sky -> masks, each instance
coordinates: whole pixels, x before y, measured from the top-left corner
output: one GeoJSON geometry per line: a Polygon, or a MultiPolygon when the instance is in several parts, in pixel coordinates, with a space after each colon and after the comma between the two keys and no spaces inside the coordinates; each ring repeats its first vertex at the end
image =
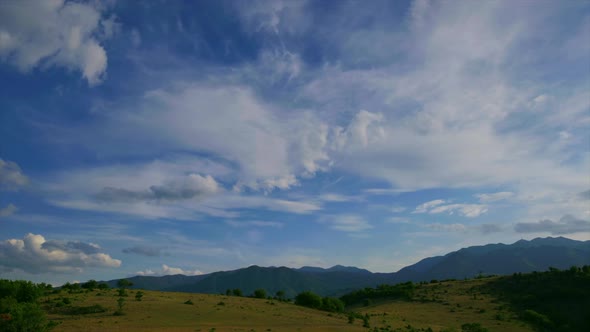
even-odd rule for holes
{"type": "Polygon", "coordinates": [[[0,1],[0,277],[53,283],[123,278],[135,275],[200,274],[251,266],[355,266],[377,272],[394,272],[425,257],[440,255],[468,246],[554,236],[590,241],[590,2],[584,1],[133,1],[0,1]]]}

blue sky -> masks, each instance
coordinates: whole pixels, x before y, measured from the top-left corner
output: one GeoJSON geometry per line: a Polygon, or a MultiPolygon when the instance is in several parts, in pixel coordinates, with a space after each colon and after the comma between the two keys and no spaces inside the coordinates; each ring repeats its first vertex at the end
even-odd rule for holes
{"type": "Polygon", "coordinates": [[[31,1],[0,2],[0,276],[55,283],[78,280],[119,278],[133,275],[198,274],[250,266],[352,265],[380,272],[393,272],[420,259],[472,245],[548,236],[590,240],[590,3],[579,1],[146,1],[31,1]]]}

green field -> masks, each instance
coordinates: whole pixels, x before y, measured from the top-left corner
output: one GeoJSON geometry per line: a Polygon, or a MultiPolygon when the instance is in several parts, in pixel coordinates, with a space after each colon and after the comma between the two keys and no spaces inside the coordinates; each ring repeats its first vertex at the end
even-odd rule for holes
{"type": "Polygon", "coordinates": [[[134,297],[137,290],[129,290],[123,308],[124,315],[116,317],[118,290],[94,291],[70,294],[64,291],[44,297],[42,301],[45,309],[49,312],[49,319],[61,322],[53,331],[365,331],[377,329],[381,331],[400,329],[409,331],[408,325],[415,328],[430,328],[434,331],[461,331],[461,326],[466,323],[479,323],[490,331],[533,331],[530,327],[517,319],[516,315],[494,297],[475,291],[483,284],[492,279],[453,281],[419,285],[412,299],[407,301],[383,299],[347,308],[361,315],[369,314],[369,328],[363,326],[363,320],[357,318],[351,325],[345,313],[333,313],[302,307],[289,303],[272,300],[216,295],[146,291],[141,301],[136,301],[134,297]],[[71,314],[70,309],[94,306],[101,305],[106,312],[86,314],[71,314]],[[66,298],[69,304],[55,307],[66,298]],[[185,304],[189,299],[194,304],[185,304]]]}

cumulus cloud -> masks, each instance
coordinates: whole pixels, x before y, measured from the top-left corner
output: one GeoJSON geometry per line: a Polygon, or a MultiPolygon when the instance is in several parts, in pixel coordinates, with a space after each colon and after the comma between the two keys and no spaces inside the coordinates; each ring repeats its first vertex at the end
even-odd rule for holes
{"type": "Polygon", "coordinates": [[[157,271],[151,270],[150,269],[136,272],[136,275],[143,276],[153,276],[174,275],[178,275],[178,274],[190,276],[193,275],[202,275],[203,272],[196,270],[185,270],[181,268],[173,267],[163,264],[161,270],[157,271]]]}
{"type": "Polygon", "coordinates": [[[514,196],[514,192],[495,192],[497,193],[481,194],[476,194],[475,197],[477,197],[482,203],[493,202],[508,199],[514,196]]]}
{"type": "Polygon", "coordinates": [[[157,247],[145,246],[136,246],[132,247],[126,248],[121,251],[124,253],[131,254],[135,254],[150,257],[156,257],[161,255],[161,248],[157,247]]]}
{"type": "Polygon", "coordinates": [[[549,233],[553,235],[557,235],[570,234],[582,232],[590,232],[590,221],[577,218],[571,215],[564,215],[559,221],[555,221],[547,219],[534,223],[517,223],[515,226],[515,231],[521,233],[549,233]]]}
{"type": "Polygon", "coordinates": [[[100,45],[99,38],[104,37],[109,37],[113,32],[112,18],[102,19],[101,8],[85,3],[60,0],[51,1],[37,0],[25,0],[27,1],[4,2],[0,5],[0,60],[13,64],[23,72],[29,71],[36,67],[59,66],[80,71],[90,86],[100,83],[106,70],[107,64],[107,57],[105,49],[100,45]]]}
{"type": "Polygon", "coordinates": [[[15,205],[11,204],[8,204],[6,207],[2,208],[0,208],[0,217],[6,217],[11,215],[15,213],[18,209],[15,205]]]}
{"type": "Polygon", "coordinates": [[[488,209],[486,205],[478,204],[445,204],[449,202],[442,200],[438,199],[424,203],[416,207],[413,213],[423,213],[436,214],[445,212],[451,215],[457,213],[466,217],[476,217],[487,212],[488,209]]]}
{"type": "Polygon", "coordinates": [[[68,241],[46,240],[43,236],[29,233],[22,239],[10,239],[0,242],[0,270],[10,271],[19,270],[33,274],[49,272],[54,272],[65,273],[75,271],[79,272],[88,267],[115,268],[121,266],[121,261],[101,252],[101,248],[95,244],[76,241],[68,241]]]}
{"type": "Polygon", "coordinates": [[[5,161],[0,158],[0,190],[15,190],[28,184],[29,180],[27,176],[25,176],[20,168],[16,163],[9,161],[5,161]]]}

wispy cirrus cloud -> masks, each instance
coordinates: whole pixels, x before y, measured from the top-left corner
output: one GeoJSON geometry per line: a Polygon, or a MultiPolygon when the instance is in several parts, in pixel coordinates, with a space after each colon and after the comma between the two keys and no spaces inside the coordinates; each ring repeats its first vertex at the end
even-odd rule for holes
{"type": "Polygon", "coordinates": [[[487,205],[479,204],[447,204],[450,202],[443,200],[439,199],[437,200],[429,201],[417,206],[413,213],[425,213],[432,214],[447,213],[451,215],[456,213],[463,216],[468,217],[477,217],[482,214],[486,213],[488,209],[487,205]]]}
{"type": "Polygon", "coordinates": [[[29,183],[29,179],[22,171],[20,167],[16,163],[9,161],[5,161],[0,158],[0,190],[16,190],[23,187],[29,183]]]}
{"type": "Polygon", "coordinates": [[[0,208],[0,218],[3,217],[7,217],[15,213],[18,209],[14,204],[8,204],[6,207],[2,208],[0,208]]]}

